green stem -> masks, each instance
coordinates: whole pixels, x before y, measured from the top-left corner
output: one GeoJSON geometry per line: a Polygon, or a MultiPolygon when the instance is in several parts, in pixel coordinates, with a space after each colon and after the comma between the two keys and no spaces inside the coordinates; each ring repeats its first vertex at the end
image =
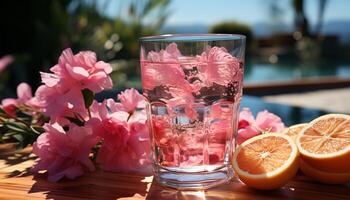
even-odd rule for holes
{"type": "Polygon", "coordinates": [[[90,120],[92,118],[90,108],[87,108],[89,117],[90,120]]]}
{"type": "Polygon", "coordinates": [[[129,115],[127,119],[127,123],[131,117],[133,113],[129,113],[129,115]]]}

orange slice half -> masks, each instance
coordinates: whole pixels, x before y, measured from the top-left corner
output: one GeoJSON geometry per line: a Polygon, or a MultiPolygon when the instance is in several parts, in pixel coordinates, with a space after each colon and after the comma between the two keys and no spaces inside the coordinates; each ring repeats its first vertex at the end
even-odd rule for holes
{"type": "Polygon", "coordinates": [[[308,164],[322,171],[338,173],[350,173],[350,116],[341,114],[330,114],[319,117],[308,124],[297,137],[296,142],[302,158],[308,164]]]}
{"type": "Polygon", "coordinates": [[[236,150],[233,157],[233,167],[240,180],[250,187],[267,190],[279,188],[288,182],[293,177],[294,177],[298,169],[298,149],[294,142],[289,136],[278,133],[267,133],[249,139],[242,143],[236,150]]]}
{"type": "Polygon", "coordinates": [[[303,173],[307,176],[316,180],[323,183],[330,184],[341,184],[345,183],[350,182],[350,173],[336,173],[326,172],[315,168],[311,166],[301,159],[300,160],[300,168],[303,173]]]}
{"type": "Polygon", "coordinates": [[[290,136],[295,142],[298,135],[302,130],[304,128],[308,125],[307,123],[303,123],[301,124],[297,124],[289,127],[285,129],[282,133],[283,134],[285,134],[289,136],[290,136]]]}

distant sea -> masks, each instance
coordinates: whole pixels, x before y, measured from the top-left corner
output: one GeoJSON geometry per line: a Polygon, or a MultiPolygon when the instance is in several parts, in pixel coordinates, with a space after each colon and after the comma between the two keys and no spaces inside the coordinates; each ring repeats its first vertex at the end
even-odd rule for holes
{"type": "MultiPolygon", "coordinates": [[[[327,22],[323,25],[322,33],[329,35],[337,35],[342,43],[350,42],[350,20],[340,20],[327,22]]],[[[258,38],[269,36],[275,32],[293,32],[293,25],[282,24],[273,27],[266,23],[256,23],[251,26],[253,31],[254,36],[258,38]]],[[[202,24],[190,24],[188,25],[165,25],[161,31],[164,33],[208,33],[209,29],[210,29],[210,25],[202,24]]]]}

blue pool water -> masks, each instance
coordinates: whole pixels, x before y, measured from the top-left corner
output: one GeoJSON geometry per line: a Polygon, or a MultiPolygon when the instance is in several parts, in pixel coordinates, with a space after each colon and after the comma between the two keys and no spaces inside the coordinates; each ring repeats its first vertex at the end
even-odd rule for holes
{"type": "Polygon", "coordinates": [[[308,63],[304,64],[296,63],[283,63],[271,64],[251,63],[247,62],[245,66],[245,72],[244,79],[246,83],[260,83],[274,81],[283,81],[299,79],[304,78],[313,78],[331,76],[335,76],[339,78],[350,78],[350,64],[333,64],[325,62],[321,63],[308,63]]]}

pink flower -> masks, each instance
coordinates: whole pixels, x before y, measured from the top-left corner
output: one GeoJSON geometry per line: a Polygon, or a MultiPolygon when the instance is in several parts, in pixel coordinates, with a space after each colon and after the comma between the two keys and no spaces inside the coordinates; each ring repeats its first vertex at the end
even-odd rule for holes
{"type": "Polygon", "coordinates": [[[7,99],[3,99],[1,103],[1,107],[6,113],[8,115],[12,117],[15,117],[16,115],[17,103],[16,99],[10,98],[5,98],[7,99]]]}
{"type": "Polygon", "coordinates": [[[6,113],[13,117],[14,116],[16,115],[15,111],[18,106],[24,105],[32,107],[34,109],[38,109],[39,111],[42,107],[41,103],[39,102],[37,98],[32,96],[32,91],[30,86],[26,83],[20,83],[17,87],[17,99],[9,98],[2,100],[2,106],[1,104],[2,109],[4,109],[6,113]]]}
{"type": "Polygon", "coordinates": [[[148,62],[142,62],[142,82],[143,88],[147,90],[151,90],[158,86],[163,86],[167,88],[167,92],[171,95],[171,99],[160,99],[168,104],[169,112],[172,113],[173,107],[180,106],[184,106],[186,114],[193,119],[197,116],[196,112],[192,109],[192,105],[194,101],[193,93],[197,93],[200,89],[200,85],[196,84],[191,84],[186,80],[186,76],[179,60],[181,56],[181,54],[177,47],[176,43],[172,43],[167,46],[165,50],[161,50],[158,52],[149,52],[148,57],[148,62]]]}
{"type": "Polygon", "coordinates": [[[179,90],[175,92],[175,90],[171,90],[172,92],[172,94],[177,94],[175,97],[168,100],[166,99],[162,99],[162,101],[166,102],[168,112],[170,115],[174,114],[174,109],[177,108],[184,108],[185,113],[190,119],[195,120],[197,117],[197,113],[195,109],[194,108],[194,98],[191,93],[189,93],[179,90]]]}
{"type": "Polygon", "coordinates": [[[144,109],[145,106],[143,97],[134,89],[129,89],[121,93],[118,98],[122,100],[121,103],[117,103],[112,99],[108,99],[101,103],[94,101],[90,108],[92,119],[85,123],[94,126],[94,131],[100,135],[102,139],[102,144],[97,156],[97,163],[99,163],[102,169],[109,171],[126,172],[136,172],[146,174],[150,174],[150,161],[149,155],[150,153],[149,138],[146,113],[144,109]]]}
{"type": "Polygon", "coordinates": [[[45,133],[41,134],[33,145],[33,153],[39,157],[36,164],[32,169],[33,172],[38,172],[42,170],[47,170],[48,176],[48,180],[55,182],[64,177],[71,179],[73,179],[84,174],[85,171],[94,171],[95,168],[89,157],[92,148],[98,141],[98,137],[93,132],[91,126],[87,126],[81,127],[71,124],[68,131],[66,131],[57,123],[44,125],[45,133]]]}
{"type": "Polygon", "coordinates": [[[32,91],[30,86],[26,83],[22,83],[17,86],[17,93],[18,101],[23,102],[23,103],[28,101],[33,97],[32,95],[32,91]]]}
{"type": "Polygon", "coordinates": [[[73,117],[79,114],[82,118],[86,119],[87,113],[81,91],[84,89],[88,89],[94,92],[99,92],[104,89],[108,89],[112,87],[112,81],[108,74],[112,73],[112,69],[110,65],[102,61],[97,61],[95,53],[89,51],[81,52],[73,56],[71,49],[65,49],[62,53],[59,59],[59,63],[50,69],[54,73],[47,73],[41,72],[42,81],[45,85],[40,86],[36,92],[36,96],[45,109],[44,110],[45,114],[49,116],[54,121],[62,121],[62,118],[67,117],[73,117]]]}
{"type": "Polygon", "coordinates": [[[278,132],[282,131],[285,127],[284,124],[279,117],[265,110],[257,114],[256,120],[255,120],[253,115],[249,109],[250,108],[242,108],[244,109],[240,112],[239,119],[238,128],[237,143],[240,144],[246,140],[250,138],[266,132],[278,132]]]}
{"type": "Polygon", "coordinates": [[[158,86],[164,86],[181,87],[185,87],[185,88],[189,86],[189,84],[185,79],[185,74],[181,68],[179,63],[175,64],[171,64],[165,63],[162,64],[158,63],[146,63],[148,64],[143,63],[142,66],[142,84],[144,89],[151,90],[158,86]]]}
{"type": "MultiPolygon", "coordinates": [[[[244,123],[240,121],[248,122],[246,123],[250,124],[253,124],[255,121],[254,117],[249,108],[243,108],[241,112],[239,114],[239,122],[242,123],[244,123]]],[[[244,128],[243,126],[242,128],[244,128]]]]}
{"type": "Polygon", "coordinates": [[[106,89],[112,88],[112,83],[111,78],[107,75],[112,72],[112,68],[109,64],[102,61],[97,61],[95,53],[90,51],[82,51],[75,55],[74,56],[72,52],[69,48],[63,51],[59,59],[59,63],[50,69],[54,74],[46,73],[41,73],[43,82],[46,86],[51,87],[57,86],[57,88],[61,93],[65,93],[68,90],[72,88],[77,88],[80,90],[84,89],[88,89],[96,93],[106,89]]]}
{"type": "Polygon", "coordinates": [[[126,112],[131,113],[137,109],[140,109],[145,108],[145,101],[142,95],[140,95],[138,91],[136,89],[132,88],[131,89],[127,89],[117,96],[121,103],[116,105],[120,105],[119,109],[126,112]]]}
{"type": "Polygon", "coordinates": [[[174,135],[172,133],[171,124],[168,122],[167,117],[163,116],[152,116],[152,121],[153,135],[155,142],[159,146],[163,147],[170,146],[174,143],[175,140],[172,140],[174,135]]]}
{"type": "Polygon", "coordinates": [[[152,61],[153,62],[178,62],[178,58],[181,56],[181,52],[178,50],[177,45],[176,43],[172,43],[168,45],[165,50],[162,50],[158,52],[151,51],[148,55],[148,60],[152,61]]]}
{"type": "Polygon", "coordinates": [[[13,58],[12,56],[8,55],[6,56],[2,56],[4,57],[0,58],[0,73],[5,70],[8,65],[12,63],[14,59],[13,58]]]}
{"type": "Polygon", "coordinates": [[[167,46],[165,50],[162,50],[158,52],[149,52],[148,57],[148,62],[141,62],[142,68],[142,84],[144,89],[151,90],[158,86],[166,86],[182,88],[186,88],[186,89],[190,88],[190,84],[185,80],[185,74],[182,68],[178,59],[181,55],[180,51],[177,49],[177,45],[174,43],[172,43],[167,46]]]}
{"type": "Polygon", "coordinates": [[[134,112],[130,118],[129,114],[123,111],[119,111],[110,115],[110,116],[102,121],[104,130],[102,135],[103,141],[102,145],[98,153],[97,162],[101,165],[102,169],[109,171],[128,172],[139,172],[149,174],[149,167],[150,163],[149,156],[150,153],[148,129],[146,122],[146,115],[144,111],[140,113],[134,112]]]}
{"type": "Polygon", "coordinates": [[[100,120],[101,121],[109,116],[109,114],[108,109],[111,109],[109,108],[107,108],[107,102],[109,101],[113,101],[115,105],[116,104],[113,99],[107,99],[100,103],[95,100],[93,100],[93,102],[91,106],[90,107],[91,118],[95,118],[100,120]]]}
{"type": "Polygon", "coordinates": [[[214,47],[210,48],[199,56],[197,56],[198,66],[198,78],[202,81],[205,86],[210,87],[214,83],[221,85],[226,85],[236,80],[241,80],[243,76],[243,72],[240,68],[240,63],[238,59],[234,57],[229,53],[227,51],[224,47],[214,47]]]}
{"type": "Polygon", "coordinates": [[[60,121],[65,117],[74,117],[78,114],[85,119],[88,115],[87,111],[84,105],[84,100],[81,91],[77,88],[72,88],[64,93],[59,92],[59,89],[55,87],[50,87],[43,85],[37,89],[36,93],[36,97],[40,102],[43,106],[44,113],[50,117],[51,122],[56,122],[60,121]]]}
{"type": "Polygon", "coordinates": [[[256,119],[256,124],[260,129],[261,131],[265,132],[278,132],[282,131],[285,127],[283,122],[282,122],[281,118],[276,115],[272,113],[270,113],[266,110],[263,111],[258,113],[256,119]]]}
{"type": "Polygon", "coordinates": [[[237,140],[237,144],[240,144],[244,142],[244,141],[253,137],[261,134],[262,133],[258,131],[254,126],[250,125],[246,126],[245,128],[239,129],[238,130],[237,140]]]}

